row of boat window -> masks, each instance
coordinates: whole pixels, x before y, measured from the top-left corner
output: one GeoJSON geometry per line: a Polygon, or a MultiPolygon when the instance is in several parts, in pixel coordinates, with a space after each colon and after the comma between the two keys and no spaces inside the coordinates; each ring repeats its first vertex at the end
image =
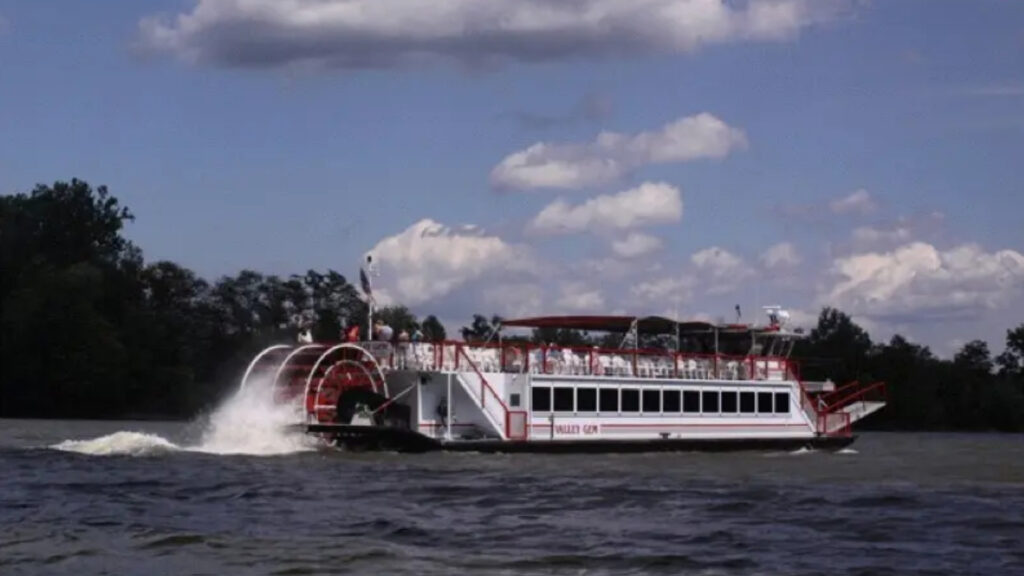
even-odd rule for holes
{"type": "Polygon", "coordinates": [[[531,406],[533,412],[595,412],[629,413],[752,414],[788,414],[790,410],[789,392],[714,390],[674,390],[623,388],[586,388],[533,386],[531,394],[531,406]]]}

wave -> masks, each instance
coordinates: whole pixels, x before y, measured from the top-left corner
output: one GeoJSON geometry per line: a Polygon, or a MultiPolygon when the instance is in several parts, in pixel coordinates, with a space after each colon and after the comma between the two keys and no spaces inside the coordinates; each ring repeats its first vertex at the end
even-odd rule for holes
{"type": "Polygon", "coordinates": [[[288,431],[285,426],[303,421],[301,411],[298,406],[276,403],[273,398],[273,388],[268,378],[256,378],[245,388],[237,392],[206,418],[200,440],[194,445],[182,446],[156,434],[133,431],[122,431],[88,440],[66,440],[50,447],[54,449],[89,455],[109,456],[113,455],[146,456],[180,452],[189,452],[222,455],[276,456],[315,450],[318,446],[317,441],[300,431],[288,431]]]}
{"type": "Polygon", "coordinates": [[[104,456],[115,455],[123,455],[140,456],[180,451],[181,447],[158,435],[131,431],[120,431],[108,435],[88,440],[66,440],[50,447],[58,450],[83,454],[104,456]]]}

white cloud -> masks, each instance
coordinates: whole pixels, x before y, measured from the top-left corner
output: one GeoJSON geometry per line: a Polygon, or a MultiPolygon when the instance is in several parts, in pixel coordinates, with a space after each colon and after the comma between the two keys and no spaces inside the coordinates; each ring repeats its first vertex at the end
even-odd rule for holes
{"type": "Polygon", "coordinates": [[[723,0],[389,0],[199,0],[191,11],[170,17],[148,17],[139,22],[143,41],[152,47],[189,60],[236,67],[269,67],[291,65],[357,69],[387,67],[424,59],[444,58],[475,66],[509,60],[531,62],[624,55],[691,52],[702,46],[747,41],[782,41],[795,38],[804,28],[833,19],[850,0],[749,0],[739,3],[723,0]]]}
{"type": "Polygon", "coordinates": [[[643,256],[659,250],[662,246],[662,241],[657,237],[637,232],[633,232],[624,238],[612,241],[612,250],[617,256],[628,259],[643,256]]]}
{"type": "Polygon", "coordinates": [[[889,229],[885,229],[876,227],[857,227],[852,233],[852,238],[856,245],[865,246],[882,244],[886,245],[901,244],[908,242],[912,237],[912,232],[908,227],[898,225],[889,229]]]}
{"type": "Polygon", "coordinates": [[[530,271],[533,265],[530,256],[524,248],[511,245],[496,236],[490,236],[471,226],[453,229],[428,218],[414,224],[401,233],[381,240],[371,251],[382,270],[381,291],[387,299],[411,306],[444,296],[470,281],[491,273],[530,271]]]}
{"type": "Polygon", "coordinates": [[[902,217],[889,222],[873,226],[863,226],[855,228],[851,235],[854,250],[865,251],[894,248],[908,243],[912,240],[923,240],[939,231],[945,222],[945,215],[939,211],[911,217],[902,217]]]}
{"type": "MultiPolygon", "coordinates": [[[[500,282],[489,286],[482,291],[480,299],[487,311],[487,315],[494,314],[508,318],[528,317],[543,314],[545,298],[543,289],[540,285],[533,283],[500,282]]],[[[466,315],[472,314],[473,310],[467,310],[464,301],[462,307],[466,315]]]]}
{"type": "Polygon", "coordinates": [[[789,242],[783,242],[774,245],[767,249],[761,256],[761,261],[766,268],[770,269],[789,268],[794,267],[800,264],[801,258],[794,245],[789,242]]]}
{"type": "Polygon", "coordinates": [[[877,203],[868,191],[864,189],[859,189],[854,192],[842,198],[836,199],[829,204],[830,210],[835,214],[868,214],[876,210],[878,207],[877,203]]]}
{"type": "Polygon", "coordinates": [[[525,190],[541,188],[578,189],[611,183],[645,165],[675,163],[707,158],[723,158],[736,149],[747,147],[747,138],[741,130],[731,127],[708,112],[678,119],[655,131],[626,134],[602,131],[592,143],[538,143],[505,157],[491,172],[491,184],[498,188],[525,190]]]}
{"type": "Polygon", "coordinates": [[[601,291],[584,282],[569,282],[561,286],[561,295],[557,301],[557,305],[562,312],[568,311],[577,312],[596,312],[603,311],[605,305],[605,301],[601,291]]]}
{"type": "Polygon", "coordinates": [[[1011,249],[988,253],[975,244],[965,244],[944,252],[925,242],[913,242],[887,252],[868,252],[837,259],[831,269],[837,280],[823,299],[823,304],[835,306],[850,313],[885,319],[971,318],[986,309],[996,309],[1024,292],[1024,255],[1011,249]]]}
{"type": "Polygon", "coordinates": [[[691,261],[699,272],[707,276],[710,281],[707,291],[710,294],[720,294],[732,291],[744,280],[754,273],[743,259],[722,248],[716,246],[699,251],[691,256],[691,261]]]}
{"type": "Polygon", "coordinates": [[[601,195],[575,206],[559,199],[545,207],[528,225],[528,230],[542,234],[568,234],[589,231],[595,232],[625,230],[646,226],[680,221],[683,213],[683,203],[680,191],[669,184],[646,182],[637,187],[612,195],[601,195]]]}
{"type": "Polygon", "coordinates": [[[691,301],[696,283],[694,279],[688,276],[669,277],[640,282],[631,287],[631,293],[633,297],[645,303],[678,304],[691,301]]]}

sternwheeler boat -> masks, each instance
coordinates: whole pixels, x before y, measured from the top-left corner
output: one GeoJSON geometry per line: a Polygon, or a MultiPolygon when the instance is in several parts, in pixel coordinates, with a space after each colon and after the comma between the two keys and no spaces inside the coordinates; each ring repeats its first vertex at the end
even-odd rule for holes
{"type": "Polygon", "coordinates": [[[301,416],[293,427],[344,448],[418,452],[434,450],[493,452],[585,452],[840,449],[855,441],[852,424],[885,407],[885,383],[852,383],[838,387],[829,382],[802,382],[797,364],[791,357],[793,346],[803,335],[786,327],[784,310],[768,309],[769,321],[762,326],[675,320],[661,317],[593,316],[551,316],[505,320],[487,342],[445,341],[383,341],[282,344],[265,349],[251,362],[240,385],[244,388],[259,377],[270,380],[278,402],[293,404],[301,416]],[[577,331],[622,335],[623,344],[615,348],[563,347],[503,337],[508,329],[572,329],[577,331]]]}

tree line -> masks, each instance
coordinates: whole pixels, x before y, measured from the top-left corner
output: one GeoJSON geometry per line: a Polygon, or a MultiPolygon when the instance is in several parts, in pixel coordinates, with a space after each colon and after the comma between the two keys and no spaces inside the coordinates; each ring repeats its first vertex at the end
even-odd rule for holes
{"type": "MultiPolygon", "coordinates": [[[[301,327],[308,327],[317,341],[338,341],[347,326],[359,325],[366,335],[367,303],[345,277],[332,269],[282,277],[247,270],[209,282],[184,266],[168,261],[146,262],[140,249],[123,236],[124,227],[135,216],[104,188],[76,180],[36,186],[31,192],[0,196],[0,417],[141,417],[188,418],[214,404],[236,388],[239,376],[255,353],[271,343],[293,342],[301,327]]],[[[795,349],[806,380],[886,381],[890,404],[864,424],[899,429],[1024,430],[1024,324],[1007,332],[1004,351],[994,358],[985,341],[970,341],[948,360],[898,335],[886,343],[876,343],[843,312],[828,307],[821,312],[817,325],[795,349]]],[[[403,306],[375,310],[375,316],[399,332],[420,330],[426,340],[446,339],[444,327],[433,315],[420,320],[403,306]]],[[[579,331],[542,329],[520,339],[570,346],[618,347],[622,335],[593,336],[579,331]]],[[[477,314],[459,331],[464,340],[486,340],[502,319],[477,314]]],[[[640,341],[641,346],[672,346],[663,339],[640,341]]]]}

